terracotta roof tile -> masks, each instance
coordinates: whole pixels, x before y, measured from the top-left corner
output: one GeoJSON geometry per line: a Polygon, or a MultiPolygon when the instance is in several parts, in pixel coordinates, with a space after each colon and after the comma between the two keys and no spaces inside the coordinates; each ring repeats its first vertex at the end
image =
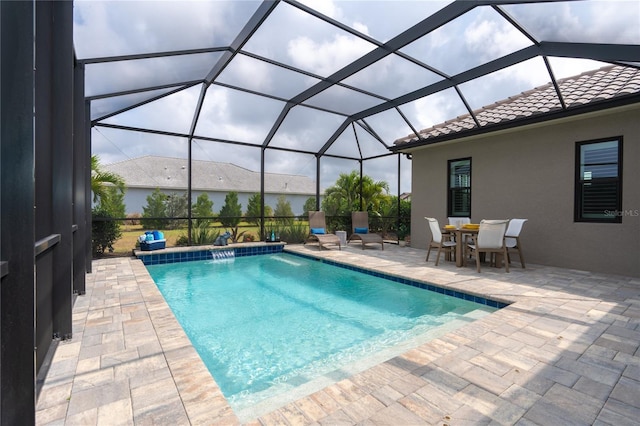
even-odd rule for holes
{"type": "MultiPolygon", "coordinates": [[[[564,101],[568,109],[579,106],[608,100],[621,96],[640,93],[640,70],[632,67],[616,66],[610,66],[557,81],[564,101]]],[[[481,126],[487,126],[559,110],[561,109],[561,104],[551,83],[546,84],[494,103],[473,112],[481,126]]],[[[471,116],[467,114],[420,131],[420,138],[425,139],[466,131],[477,127],[471,116]]],[[[413,134],[395,141],[395,145],[399,145],[419,141],[418,137],[413,134]]]]}

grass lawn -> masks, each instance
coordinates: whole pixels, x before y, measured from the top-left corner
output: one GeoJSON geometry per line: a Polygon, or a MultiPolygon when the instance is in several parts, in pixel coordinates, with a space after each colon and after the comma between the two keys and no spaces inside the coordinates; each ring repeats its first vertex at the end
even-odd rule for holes
{"type": "MultiPolygon", "coordinates": [[[[136,248],[136,244],[139,236],[145,232],[145,229],[140,225],[124,225],[121,227],[122,233],[122,237],[114,243],[113,247],[114,249],[113,255],[132,255],[132,250],[136,248]]],[[[174,246],[178,237],[182,234],[186,234],[186,230],[179,229],[175,230],[163,230],[167,246],[174,246]]]]}
{"type": "MultiPolygon", "coordinates": [[[[126,224],[121,226],[122,237],[113,244],[114,252],[109,254],[112,256],[129,256],[132,254],[132,250],[136,248],[136,244],[139,236],[149,229],[142,228],[142,225],[132,225],[126,224]]],[[[165,238],[167,247],[172,247],[176,246],[176,242],[179,237],[187,234],[187,228],[182,229],[168,230],[162,230],[165,238]]],[[[257,240],[259,228],[247,223],[240,223],[239,227],[239,232],[251,233],[257,240]]],[[[219,227],[218,229],[223,233],[225,228],[219,227]]]]}

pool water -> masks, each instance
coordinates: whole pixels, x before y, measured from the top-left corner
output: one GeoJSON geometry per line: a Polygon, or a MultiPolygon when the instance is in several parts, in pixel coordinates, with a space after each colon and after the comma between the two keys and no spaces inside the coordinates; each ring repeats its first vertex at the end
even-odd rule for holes
{"type": "MultiPolygon", "coordinates": [[[[432,336],[428,333],[447,324],[463,325],[497,309],[298,256],[281,253],[272,255],[251,256],[219,261],[200,261],[147,266],[152,277],[228,401],[236,411],[251,407],[266,399],[322,378],[341,380],[338,373],[348,371],[347,366],[360,364],[360,360],[399,346],[402,354],[402,343],[408,341],[415,346],[417,336],[432,336]]],[[[320,380],[320,389],[326,385],[320,380]]],[[[386,359],[394,355],[387,352],[386,359]]]]}

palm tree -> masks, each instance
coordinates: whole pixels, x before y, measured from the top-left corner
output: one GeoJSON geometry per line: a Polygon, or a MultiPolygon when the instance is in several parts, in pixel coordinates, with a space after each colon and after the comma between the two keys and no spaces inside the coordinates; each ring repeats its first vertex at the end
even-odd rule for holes
{"type": "Polygon", "coordinates": [[[325,193],[325,197],[322,203],[322,208],[329,216],[338,215],[343,215],[352,210],[358,199],[358,195],[360,191],[359,182],[360,180],[358,171],[353,171],[349,174],[341,173],[334,185],[326,189],[325,193]]]}
{"type": "Polygon", "coordinates": [[[365,175],[362,179],[362,192],[363,206],[364,210],[374,211],[376,212],[380,210],[382,204],[388,199],[389,187],[388,183],[384,181],[373,181],[373,179],[365,175]]]}
{"type": "Polygon", "coordinates": [[[114,186],[122,193],[125,191],[125,183],[122,177],[114,173],[108,172],[101,170],[100,161],[98,155],[91,155],[91,189],[93,193],[93,200],[95,204],[105,196],[106,198],[109,185],[110,184],[114,186]]]}
{"type": "Polygon", "coordinates": [[[346,214],[352,211],[366,210],[373,211],[378,211],[381,203],[385,201],[388,197],[389,186],[387,182],[381,181],[375,182],[371,177],[364,175],[361,180],[359,173],[355,170],[348,174],[341,174],[334,185],[328,188],[325,192],[325,200],[323,200],[323,209],[329,214],[346,214]],[[360,205],[360,199],[359,195],[362,188],[362,208],[360,205]]]}

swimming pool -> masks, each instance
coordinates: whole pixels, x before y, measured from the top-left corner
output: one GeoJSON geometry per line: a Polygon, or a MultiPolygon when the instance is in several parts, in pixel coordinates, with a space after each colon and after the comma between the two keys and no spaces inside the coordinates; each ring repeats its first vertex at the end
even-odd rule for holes
{"type": "Polygon", "coordinates": [[[214,261],[209,260],[146,266],[155,282],[227,399],[236,412],[271,403],[278,404],[322,388],[331,383],[388,359],[450,330],[493,312],[496,308],[327,264],[291,254],[280,253],[214,261]]]}

